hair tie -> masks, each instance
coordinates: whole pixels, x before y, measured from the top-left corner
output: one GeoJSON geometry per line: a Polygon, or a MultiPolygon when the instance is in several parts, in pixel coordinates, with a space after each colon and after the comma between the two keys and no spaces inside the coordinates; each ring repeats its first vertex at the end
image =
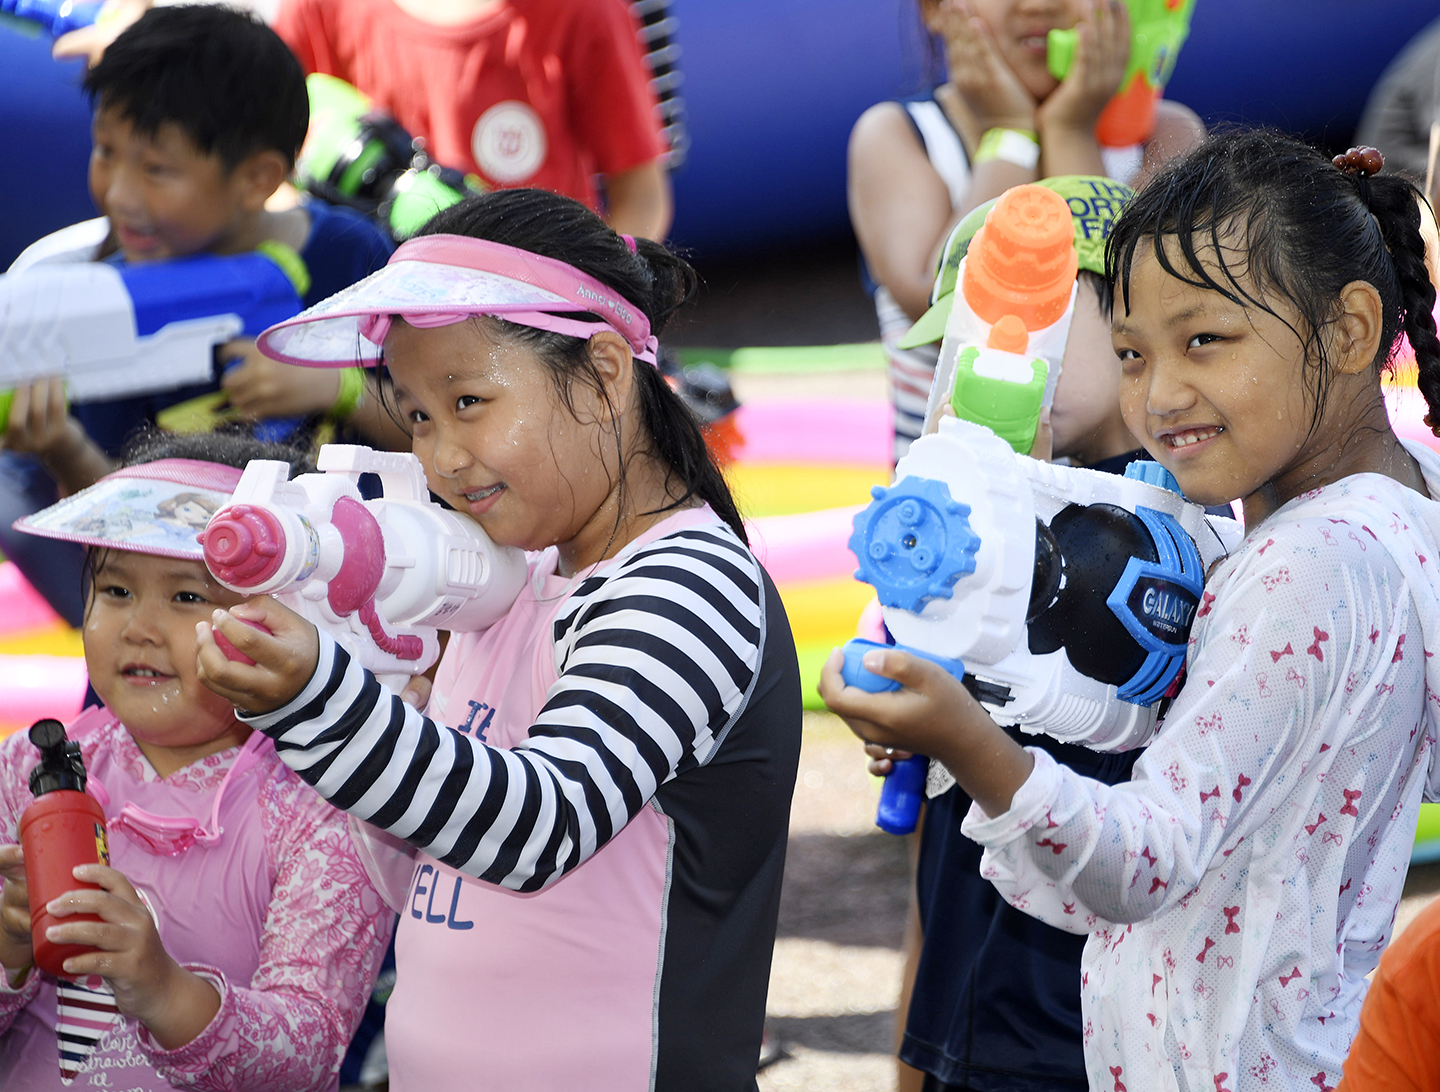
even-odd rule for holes
{"type": "Polygon", "coordinates": [[[637,244],[635,239],[632,235],[626,234],[620,234],[620,237],[624,242],[631,253],[636,255],[637,251],[637,244]]]}
{"type": "Polygon", "coordinates": [[[1384,165],[1384,156],[1377,148],[1366,146],[1350,147],[1344,154],[1333,157],[1332,164],[1346,174],[1358,179],[1363,179],[1379,173],[1384,165]]]}

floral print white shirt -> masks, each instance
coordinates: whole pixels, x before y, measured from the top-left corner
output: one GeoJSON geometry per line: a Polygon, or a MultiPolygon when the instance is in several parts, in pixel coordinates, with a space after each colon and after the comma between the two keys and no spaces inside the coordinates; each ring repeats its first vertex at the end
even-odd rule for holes
{"type": "MultiPolygon", "coordinates": [[[[1034,770],[1005,814],[991,818],[972,806],[964,832],[987,847],[980,868],[1011,904],[1054,926],[1089,935],[1081,966],[1085,1053],[1091,1089],[1101,1092],[1283,1088],[1319,1092],[1334,1086],[1355,1031],[1369,973],[1390,937],[1436,742],[1437,702],[1432,653],[1440,648],[1440,505],[1381,476],[1358,475],[1298,498],[1249,531],[1242,546],[1212,572],[1190,637],[1187,680],[1128,783],[1109,787],[1073,774],[1036,749],[1034,770]]],[[[1440,498],[1440,458],[1415,449],[1432,494],[1440,498]]]]}

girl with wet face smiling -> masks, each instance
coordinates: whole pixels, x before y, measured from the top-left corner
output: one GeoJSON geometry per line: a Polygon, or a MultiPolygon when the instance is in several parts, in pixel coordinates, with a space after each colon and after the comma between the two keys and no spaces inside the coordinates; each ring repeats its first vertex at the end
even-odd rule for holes
{"type": "Polygon", "coordinates": [[[378,684],[334,643],[269,599],[216,611],[213,624],[257,663],[231,662],[203,634],[200,671],[326,798],[412,844],[416,854],[408,885],[391,894],[399,913],[396,990],[387,1005],[385,1040],[395,1089],[722,1089],[754,1087],[799,739],[800,699],[795,650],[776,590],[748,547],[742,522],[693,418],[655,369],[656,333],[695,287],[695,272],[658,243],[618,235],[580,203],[538,190],[486,193],[438,215],[374,277],[262,335],[262,349],[291,364],[353,365],[355,352],[383,358],[433,493],[475,519],[497,544],[530,550],[530,579],[507,615],[482,634],[451,634],[424,717],[378,684]]]}
{"type": "Polygon", "coordinates": [[[25,866],[15,827],[32,800],[27,777],[41,756],[23,731],[0,744],[0,1070],[7,1088],[53,1089],[94,1080],[116,1088],[155,1090],[197,1086],[229,1090],[331,1090],[393,929],[393,916],[365,874],[345,820],[280,761],[271,742],[238,720],[232,705],[202,685],[196,670],[196,623],[239,599],[208,574],[194,528],[178,533],[173,514],[188,507],[212,511],[226,505],[249,458],[295,459],[294,450],[232,434],[169,435],[156,431],[130,449],[125,467],[78,494],[18,522],[19,531],[87,546],[89,577],[83,636],[88,678],[104,705],[85,710],[67,729],[81,749],[91,792],[105,812],[110,863],[77,866],[76,888],[50,901],[50,941],[94,948],[66,959],[64,980],[34,968],[25,866]]]}
{"type": "Polygon", "coordinates": [[[1009,741],[961,686],[903,652],[870,653],[864,666],[905,684],[892,695],[868,695],[843,685],[834,662],[822,677],[822,696],[869,742],[937,756],[975,800],[963,829],[986,848],[981,871],[1011,903],[1045,922],[1089,935],[1081,968],[1086,1061],[1091,1087],[1233,1088],[1259,1081],[1294,1089],[1334,1086],[1354,1032],[1369,973],[1389,939],[1422,797],[1440,787],[1433,767],[1440,617],[1434,574],[1440,537],[1440,457],[1393,434],[1379,384],[1404,334],[1414,348],[1431,422],[1440,422],[1440,360],[1414,186],[1381,173],[1373,150],[1330,159],[1288,138],[1262,132],[1220,135],[1160,173],[1123,212],[1109,240],[1114,346],[1123,363],[1121,407],[1128,426],[1194,502],[1242,504],[1247,532],[1243,545],[1211,571],[1190,638],[1186,680],[1127,784],[1101,786],[1009,741]]]}

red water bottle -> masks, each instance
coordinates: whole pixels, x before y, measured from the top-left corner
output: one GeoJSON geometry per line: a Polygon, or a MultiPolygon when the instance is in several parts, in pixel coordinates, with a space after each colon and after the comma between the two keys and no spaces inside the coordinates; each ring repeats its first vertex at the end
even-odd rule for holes
{"type": "Polygon", "coordinates": [[[99,802],[85,792],[86,776],[78,742],[67,740],[63,724],[53,719],[42,719],[29,728],[29,739],[41,751],[41,762],[31,771],[29,785],[35,800],[23,813],[19,826],[28,890],[34,961],[39,969],[57,977],[64,977],[63,962],[71,957],[95,950],[91,946],[53,943],[45,937],[49,926],[66,922],[100,921],[94,914],[72,915],[57,920],[45,910],[47,903],[68,891],[79,889],[99,889],[98,885],[77,880],[73,875],[74,866],[89,863],[109,864],[105,816],[99,802]]]}

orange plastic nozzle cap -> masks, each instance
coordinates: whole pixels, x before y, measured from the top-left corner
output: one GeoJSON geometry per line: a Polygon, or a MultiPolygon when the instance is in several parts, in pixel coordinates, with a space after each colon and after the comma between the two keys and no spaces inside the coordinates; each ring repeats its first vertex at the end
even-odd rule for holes
{"type": "Polygon", "coordinates": [[[1039,330],[1057,321],[1067,308],[1078,269],[1078,259],[1073,242],[1074,224],[1066,198],[1046,187],[1028,183],[1011,189],[1000,197],[967,248],[962,291],[972,310],[984,321],[993,325],[1006,315],[1017,315],[1027,330],[1039,330]]]}
{"type": "Polygon", "coordinates": [[[987,347],[1017,354],[1025,352],[1028,342],[1028,332],[1022,319],[1015,314],[1005,314],[993,325],[987,341],[987,347]]]}

